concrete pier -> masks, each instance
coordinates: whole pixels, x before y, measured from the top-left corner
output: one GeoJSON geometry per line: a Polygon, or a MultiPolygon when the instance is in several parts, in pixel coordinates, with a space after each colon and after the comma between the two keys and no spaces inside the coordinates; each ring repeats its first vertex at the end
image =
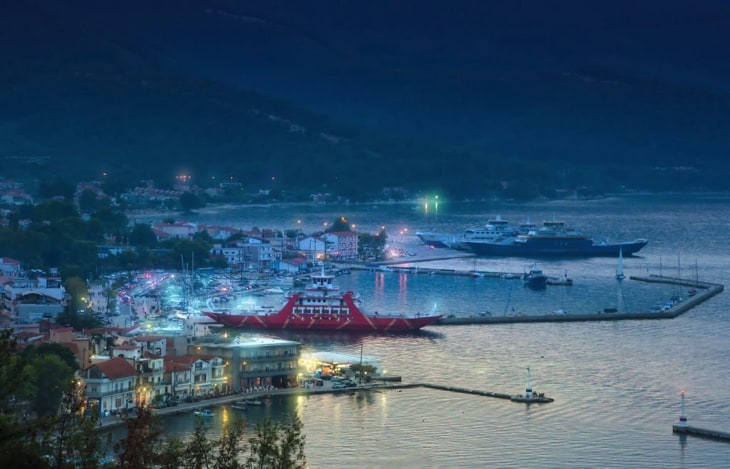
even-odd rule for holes
{"type": "Polygon", "coordinates": [[[513,395],[489,391],[466,388],[425,383],[410,383],[412,384],[392,385],[387,387],[390,389],[400,389],[421,387],[431,389],[457,393],[465,394],[509,400],[513,402],[526,403],[549,403],[554,401],[554,399],[540,395],[534,394],[528,397],[524,395],[513,395]]]}
{"type": "Polygon", "coordinates": [[[386,272],[381,267],[390,269],[389,271],[396,273],[404,273],[418,275],[445,275],[467,277],[502,278],[520,280],[524,273],[510,272],[501,272],[481,270],[472,270],[472,271],[452,269],[434,268],[411,266],[406,267],[395,265],[388,265],[384,263],[377,266],[351,265],[346,268],[349,270],[370,271],[381,272],[386,272]]]}
{"type": "Polygon", "coordinates": [[[458,393],[476,395],[480,396],[497,398],[510,400],[512,395],[487,391],[470,389],[450,386],[446,386],[426,383],[421,383],[416,385],[422,387],[427,388],[458,393]]]}
{"type": "Polygon", "coordinates": [[[673,319],[720,293],[724,290],[724,285],[705,282],[692,281],[670,277],[652,275],[646,277],[634,276],[630,277],[631,280],[654,283],[660,283],[684,286],[697,289],[696,294],[683,300],[660,312],[608,312],[565,314],[524,315],[516,316],[494,316],[446,317],[440,319],[432,325],[437,326],[465,325],[478,324],[507,324],[518,323],[596,321],[673,319]]]}
{"type": "Polygon", "coordinates": [[[730,442],[730,433],[715,430],[699,428],[698,427],[677,425],[672,425],[673,433],[683,434],[695,436],[705,438],[718,440],[730,442]]]}

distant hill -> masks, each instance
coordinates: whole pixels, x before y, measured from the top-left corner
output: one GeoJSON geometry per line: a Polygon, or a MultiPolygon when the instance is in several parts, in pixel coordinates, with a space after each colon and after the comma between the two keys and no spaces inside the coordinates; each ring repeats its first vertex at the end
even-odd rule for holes
{"type": "Polygon", "coordinates": [[[632,10],[631,21],[606,7],[589,9],[580,2],[567,2],[554,11],[528,2],[502,7],[458,0],[445,9],[421,2],[368,2],[357,7],[346,2],[198,1],[77,1],[27,0],[13,5],[0,16],[0,51],[6,60],[0,71],[0,158],[5,162],[0,175],[16,172],[44,177],[92,178],[104,171],[133,180],[146,176],[163,180],[178,171],[193,172],[198,181],[235,179],[251,185],[343,192],[356,198],[389,186],[444,190],[460,196],[488,195],[503,190],[505,181],[529,194],[586,185],[609,189],[624,185],[658,188],[724,188],[730,144],[730,96],[723,79],[730,72],[712,59],[717,51],[702,42],[723,39],[722,19],[730,17],[720,3],[706,2],[689,16],[671,1],[657,13],[645,6],[632,10]],[[696,34],[664,43],[659,39],[675,32],[696,34]],[[693,53],[706,45],[702,57],[693,53]]]}

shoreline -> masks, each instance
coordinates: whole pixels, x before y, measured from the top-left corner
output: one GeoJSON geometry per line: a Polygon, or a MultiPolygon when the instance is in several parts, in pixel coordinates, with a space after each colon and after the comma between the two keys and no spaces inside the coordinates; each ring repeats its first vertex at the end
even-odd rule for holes
{"type": "MultiPolygon", "coordinates": [[[[234,202],[212,203],[191,212],[185,212],[173,210],[148,208],[122,211],[129,220],[140,219],[144,220],[170,218],[181,220],[187,215],[207,215],[225,212],[243,208],[270,207],[292,207],[301,206],[322,207],[363,206],[420,204],[424,197],[394,201],[389,200],[381,201],[353,202],[326,203],[300,202],[238,203],[234,202]]],[[[520,201],[503,199],[497,201],[507,206],[520,205],[524,204],[565,202],[581,203],[595,201],[607,201],[625,198],[670,195],[682,195],[729,196],[730,192],[716,191],[690,191],[686,192],[676,191],[657,192],[641,191],[629,192],[608,193],[600,197],[582,198],[573,198],[539,199],[520,201]]],[[[468,203],[479,202],[479,200],[470,199],[466,200],[452,200],[450,203],[468,203]]],[[[440,203],[449,203],[446,199],[440,203]]]]}
{"type": "MultiPolygon", "coordinates": [[[[355,387],[343,388],[332,388],[331,384],[319,388],[311,387],[307,388],[301,387],[284,388],[272,390],[247,393],[241,392],[188,403],[181,403],[173,407],[157,408],[152,408],[152,415],[156,417],[189,413],[198,410],[230,404],[240,401],[257,400],[281,396],[306,396],[328,394],[346,394],[357,391],[390,390],[414,387],[414,384],[405,384],[398,382],[391,383],[386,381],[374,380],[379,381],[368,384],[361,384],[355,387]]],[[[124,426],[129,417],[108,416],[100,419],[99,430],[103,430],[111,428],[124,426]]]]}
{"type": "MultiPolygon", "coordinates": [[[[293,207],[300,206],[323,207],[390,205],[397,205],[420,204],[423,198],[416,198],[397,201],[377,201],[329,203],[322,204],[311,202],[281,202],[259,203],[235,203],[231,202],[217,203],[212,203],[191,212],[184,212],[172,210],[150,208],[126,210],[124,214],[130,219],[136,218],[171,217],[177,218],[184,217],[186,213],[195,215],[206,214],[211,214],[243,208],[270,207],[293,207]]],[[[543,202],[561,201],[576,202],[583,202],[593,200],[607,200],[620,198],[623,194],[608,194],[602,197],[579,199],[545,199],[536,201],[543,202]]],[[[536,202],[535,200],[531,201],[502,200],[501,202],[507,205],[516,205],[536,202]]],[[[474,202],[474,200],[455,200],[450,203],[467,203],[474,202]]],[[[625,194],[626,196],[637,195],[646,195],[642,194],[625,194]]]]}

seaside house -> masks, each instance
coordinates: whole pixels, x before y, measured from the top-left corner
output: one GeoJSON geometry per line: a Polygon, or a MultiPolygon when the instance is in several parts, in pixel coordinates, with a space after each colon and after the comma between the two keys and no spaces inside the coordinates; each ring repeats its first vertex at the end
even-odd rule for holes
{"type": "Polygon", "coordinates": [[[210,251],[211,257],[219,257],[224,258],[230,267],[234,269],[244,269],[244,248],[234,244],[224,246],[221,244],[214,244],[210,251]]]}
{"type": "Polygon", "coordinates": [[[175,239],[192,239],[193,235],[198,232],[198,227],[196,223],[182,222],[176,223],[157,223],[152,226],[154,232],[160,231],[165,234],[168,238],[175,239]]]}
{"type": "Polygon", "coordinates": [[[91,338],[84,334],[80,334],[75,332],[72,327],[60,327],[54,323],[49,323],[47,337],[47,341],[51,343],[55,343],[66,347],[72,351],[82,371],[89,366],[91,357],[93,354],[93,348],[91,338]]]}
{"type": "Polygon", "coordinates": [[[124,358],[128,360],[133,363],[139,361],[142,355],[142,351],[139,345],[133,344],[120,344],[114,345],[111,349],[111,357],[119,357],[124,358]]]}
{"type": "Polygon", "coordinates": [[[324,241],[321,238],[309,236],[311,237],[306,237],[298,241],[297,245],[299,250],[304,253],[310,262],[314,261],[324,255],[326,246],[324,241]]]}
{"type": "Polygon", "coordinates": [[[135,363],[138,375],[137,390],[137,394],[143,403],[150,403],[159,400],[164,396],[172,394],[172,387],[165,379],[165,373],[164,358],[148,351],[142,353],[142,358],[135,363]]]}
{"type": "Polygon", "coordinates": [[[250,237],[224,245],[218,244],[214,244],[210,251],[211,256],[216,256],[225,258],[229,266],[235,270],[260,271],[270,269],[274,266],[276,255],[270,243],[262,239],[250,237]]]}
{"type": "Polygon", "coordinates": [[[199,231],[203,231],[207,232],[210,237],[214,240],[223,241],[227,240],[231,237],[236,234],[241,233],[241,230],[235,228],[223,226],[215,225],[199,225],[198,227],[199,231]]]}
{"type": "Polygon", "coordinates": [[[358,253],[358,247],[359,241],[357,232],[347,231],[342,231],[338,232],[325,233],[322,238],[326,244],[326,248],[328,257],[338,260],[350,260],[357,259],[358,253]]]}
{"type": "Polygon", "coordinates": [[[54,317],[65,308],[65,290],[59,278],[38,278],[32,279],[16,278],[2,286],[2,301],[9,314],[20,323],[38,322],[45,317],[54,317]]]}
{"type": "Polygon", "coordinates": [[[223,375],[223,369],[224,363],[222,359],[218,357],[207,355],[196,355],[196,359],[192,365],[192,375],[194,395],[210,395],[218,391],[226,391],[216,386],[220,384],[223,375]]]}
{"type": "Polygon", "coordinates": [[[307,269],[307,260],[302,257],[298,257],[290,259],[282,259],[278,262],[277,269],[280,272],[284,272],[288,273],[295,274],[302,272],[307,269]]]}
{"type": "Polygon", "coordinates": [[[257,238],[250,237],[243,240],[238,241],[237,245],[243,248],[244,261],[247,259],[247,269],[260,271],[271,269],[275,260],[274,256],[274,252],[270,243],[267,241],[257,238]]]}
{"type": "Polygon", "coordinates": [[[139,347],[142,353],[148,351],[152,353],[163,357],[167,355],[167,337],[154,335],[139,335],[131,338],[132,343],[139,347]]]}
{"type": "Polygon", "coordinates": [[[91,340],[89,336],[75,332],[72,327],[63,327],[49,320],[42,320],[35,323],[13,325],[14,335],[18,343],[20,349],[30,346],[38,346],[45,343],[52,343],[60,345],[69,349],[74,355],[81,370],[85,369],[90,364],[93,353],[93,348],[91,340]]]}
{"type": "Polygon", "coordinates": [[[190,355],[181,355],[179,356],[169,356],[163,358],[164,366],[164,375],[163,382],[169,383],[172,395],[182,399],[186,398],[193,395],[192,365],[196,360],[194,356],[190,355]]]}
{"type": "Polygon", "coordinates": [[[13,277],[19,277],[22,272],[21,267],[21,263],[17,260],[7,257],[0,257],[0,276],[13,277]]]}
{"type": "Polygon", "coordinates": [[[83,372],[83,380],[86,385],[86,394],[89,408],[98,409],[102,417],[114,412],[120,412],[124,413],[135,407],[135,403],[139,401],[140,396],[137,396],[136,382],[138,373],[134,366],[126,359],[121,357],[116,357],[93,364],[83,372]]]}

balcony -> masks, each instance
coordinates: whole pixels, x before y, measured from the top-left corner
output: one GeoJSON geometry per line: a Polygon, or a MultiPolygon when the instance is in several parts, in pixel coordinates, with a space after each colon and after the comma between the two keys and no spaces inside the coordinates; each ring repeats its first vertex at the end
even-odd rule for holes
{"type": "Polygon", "coordinates": [[[128,390],[97,392],[91,392],[87,389],[86,393],[86,397],[90,399],[101,399],[110,396],[124,396],[131,393],[136,392],[132,390],[128,390]]]}

